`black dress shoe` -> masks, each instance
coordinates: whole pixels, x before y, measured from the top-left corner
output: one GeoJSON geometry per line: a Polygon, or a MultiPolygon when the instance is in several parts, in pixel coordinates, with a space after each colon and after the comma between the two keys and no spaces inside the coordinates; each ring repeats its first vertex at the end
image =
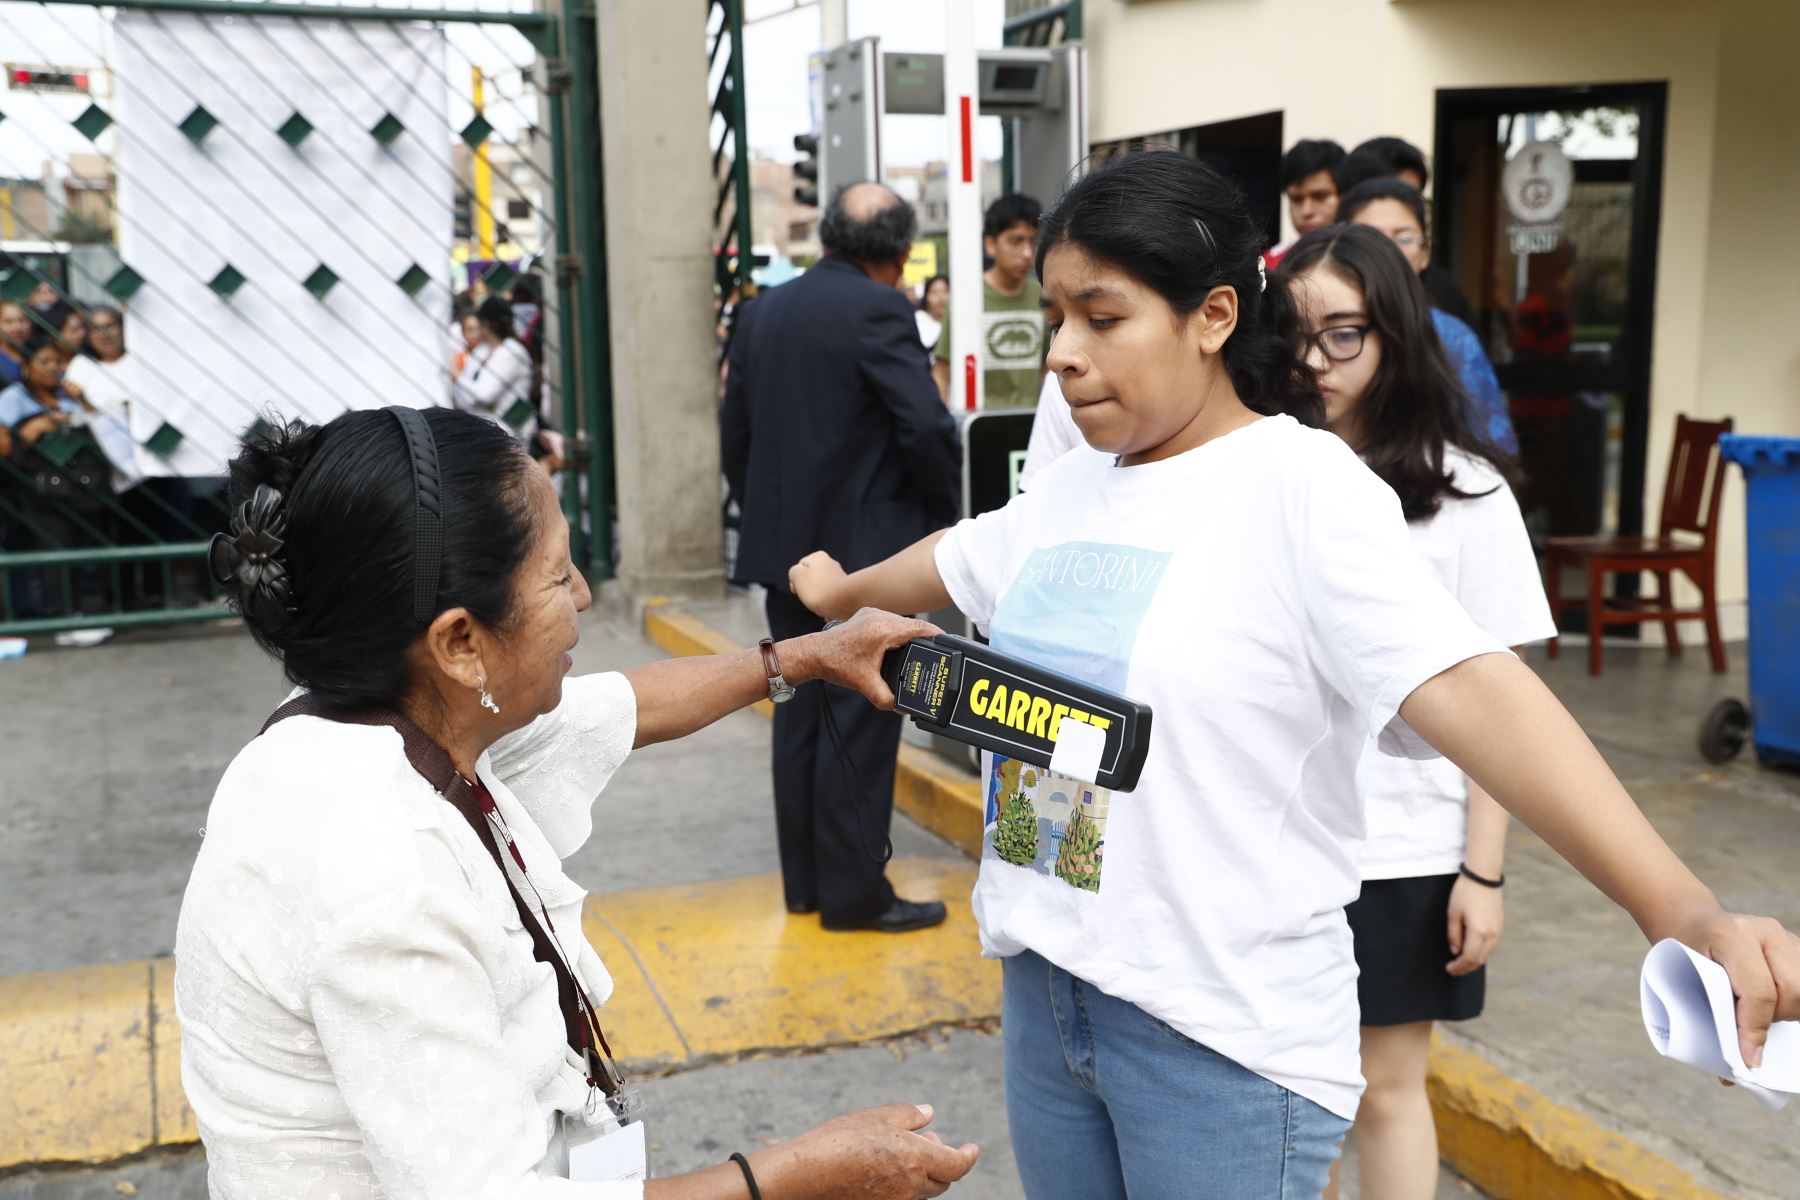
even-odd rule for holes
{"type": "Polygon", "coordinates": [[[940,901],[914,902],[896,898],[890,908],[875,916],[861,921],[841,923],[822,921],[822,928],[833,931],[868,931],[896,933],[928,928],[946,921],[947,913],[945,905],[940,901]]]}
{"type": "Polygon", "coordinates": [[[819,909],[816,901],[797,904],[790,901],[786,904],[787,913],[801,915],[817,913],[819,909]]]}

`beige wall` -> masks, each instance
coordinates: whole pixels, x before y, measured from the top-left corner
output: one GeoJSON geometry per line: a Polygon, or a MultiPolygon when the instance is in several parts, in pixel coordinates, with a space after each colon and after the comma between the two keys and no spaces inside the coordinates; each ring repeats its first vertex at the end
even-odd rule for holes
{"type": "MultiPolygon", "coordinates": [[[[1670,85],[1653,347],[1647,520],[1654,522],[1675,414],[1732,415],[1743,432],[1800,434],[1800,337],[1786,332],[1800,325],[1800,92],[1789,85],[1792,49],[1800,43],[1800,6],[1789,0],[1716,0],[1700,6],[1673,0],[1209,0],[1088,0],[1093,136],[1098,141],[1281,110],[1286,138],[1333,137],[1348,146],[1377,134],[1397,134],[1430,150],[1437,89],[1657,81],[1670,85]]],[[[1745,591],[1741,485],[1734,474],[1726,498],[1720,562],[1722,599],[1740,603],[1745,591]]],[[[1728,633],[1742,631],[1741,603],[1725,613],[1728,633]]]]}

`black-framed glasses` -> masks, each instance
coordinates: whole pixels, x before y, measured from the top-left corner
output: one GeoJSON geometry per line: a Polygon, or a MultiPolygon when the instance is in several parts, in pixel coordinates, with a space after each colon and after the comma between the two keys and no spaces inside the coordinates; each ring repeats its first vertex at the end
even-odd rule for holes
{"type": "Polygon", "coordinates": [[[1374,329],[1370,323],[1340,325],[1301,335],[1304,349],[1317,348],[1323,357],[1332,362],[1345,362],[1354,360],[1362,353],[1367,333],[1374,329]]]}

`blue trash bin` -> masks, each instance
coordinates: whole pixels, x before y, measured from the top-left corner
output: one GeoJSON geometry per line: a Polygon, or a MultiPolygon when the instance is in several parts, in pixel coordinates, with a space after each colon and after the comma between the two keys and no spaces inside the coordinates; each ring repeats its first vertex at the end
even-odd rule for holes
{"type": "MultiPolygon", "coordinates": [[[[1726,434],[1719,439],[1722,459],[1739,464],[1746,482],[1750,705],[1746,716],[1757,756],[1764,763],[1800,768],[1800,439],[1726,434]]],[[[1743,744],[1745,718],[1742,703],[1727,700],[1714,709],[1702,731],[1702,753],[1717,762],[1730,757],[1743,744]]]]}

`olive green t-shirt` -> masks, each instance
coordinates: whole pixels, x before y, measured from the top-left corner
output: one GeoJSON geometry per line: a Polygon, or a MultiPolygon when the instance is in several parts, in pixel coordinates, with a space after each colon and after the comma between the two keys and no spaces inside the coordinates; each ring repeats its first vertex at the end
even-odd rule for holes
{"type": "MultiPolygon", "coordinates": [[[[984,371],[985,403],[987,408],[1028,408],[1036,406],[1041,386],[1047,347],[1046,326],[1039,303],[1040,287],[1035,278],[1027,277],[1019,295],[1005,295],[983,279],[984,310],[982,314],[980,356],[984,371]]],[[[938,360],[952,363],[948,313],[944,333],[939,339],[934,353],[938,360]]]]}

